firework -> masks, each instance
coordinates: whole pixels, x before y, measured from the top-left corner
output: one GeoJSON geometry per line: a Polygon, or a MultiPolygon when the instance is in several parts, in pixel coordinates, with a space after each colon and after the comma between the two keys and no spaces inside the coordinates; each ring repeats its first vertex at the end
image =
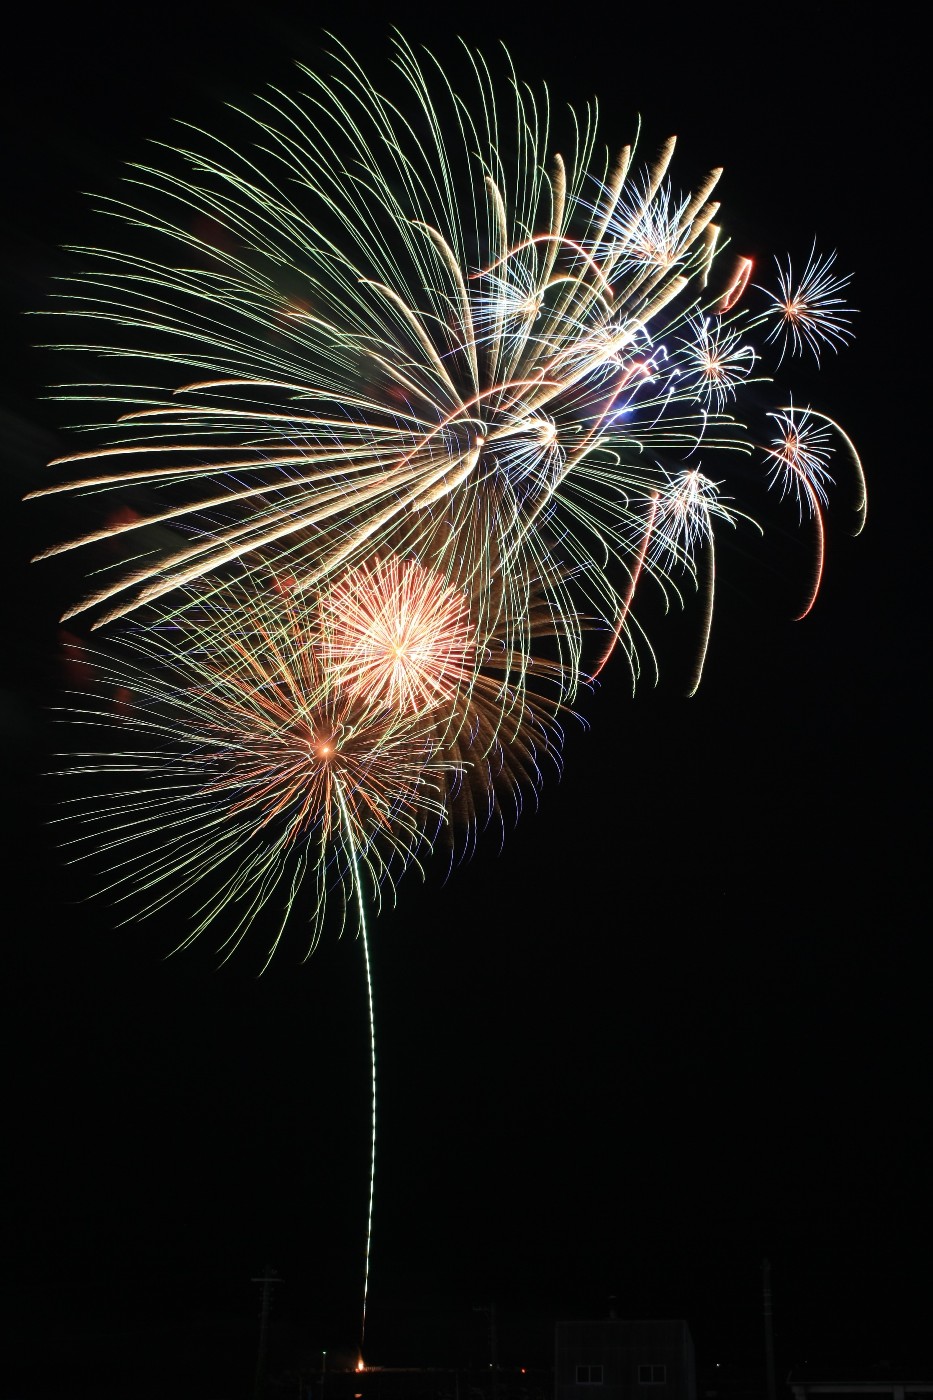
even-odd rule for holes
{"type": "Polygon", "coordinates": [[[734,399],[751,372],[758,357],[751,345],[743,342],[741,332],[730,326],[720,317],[688,316],[686,322],[690,335],[680,339],[680,352],[683,363],[681,373],[693,391],[707,406],[723,410],[730,399],[734,399]]]}
{"type": "Polygon", "coordinates": [[[95,659],[101,693],[130,696],[118,714],[107,703],[84,697],[71,710],[72,717],[118,733],[113,751],[83,756],[76,770],[93,773],[104,790],[78,802],[83,831],[72,844],[77,854],[106,861],[110,875],[104,891],[132,902],[134,914],[149,915],[192,890],[207,890],[184,945],[213,925],[229,929],[222,948],[229,955],[264,908],[277,907],[277,926],[268,957],[278,944],[303,883],[311,882],[315,894],[304,903],[310,950],[318,939],[329,888],[338,887],[344,908],[365,871],[368,900],[376,897],[394,867],[404,867],[443,817],[441,763],[422,720],[363,698],[341,686],[328,659],[329,640],[318,619],[274,593],[258,595],[234,609],[200,598],[182,618],[168,613],[150,628],[129,633],[95,659]]]}
{"type": "MultiPolygon", "coordinates": [[[[482,60],[467,55],[473,101],[452,93],[430,55],[421,61],[401,38],[394,53],[410,115],[381,95],[347,52],[337,52],[335,84],[301,67],[299,92],[268,91],[246,112],[241,141],[196,134],[152,164],[132,166],[127,198],[103,203],[123,231],[120,251],[86,248],[87,270],[63,290],[62,316],[82,318],[81,348],[128,365],[120,384],[75,392],[98,402],[102,440],[59,461],[72,475],[47,491],[153,488],[166,498],[163,507],[46,551],[118,538],[129,552],[147,522],[170,523],[189,536],[169,557],[139,554],[70,611],[93,609],[100,625],[212,577],[219,583],[242,570],[291,571],[311,597],[393,553],[416,561],[452,591],[475,598],[512,591],[507,637],[499,614],[479,619],[478,632],[521,654],[532,641],[521,603],[532,585],[546,596],[561,643],[568,700],[576,694],[588,624],[616,631],[637,674],[639,640],[629,595],[633,572],[664,580],[661,550],[638,557],[652,501],[701,444],[706,455],[750,453],[753,440],[734,408],[758,358],[745,332],[768,319],[743,305],[751,263],[720,269],[716,169],[690,193],[677,193],[670,171],[674,141],[643,164],[627,146],[614,162],[599,150],[594,109],[578,113],[568,155],[554,153],[544,100],[506,74],[514,138],[503,144],[495,84],[482,60]]],[[[839,341],[845,334],[831,259],[812,257],[793,297],[790,267],[775,295],[791,339],[839,341]]]]}
{"type": "Polygon", "coordinates": [[[790,494],[796,499],[801,521],[805,512],[813,519],[816,532],[816,553],[812,587],[806,603],[796,620],[802,620],[812,609],[819,591],[824,568],[825,540],[824,512],[829,503],[828,486],[833,483],[827,467],[833,452],[832,435],[838,435],[845,445],[859,482],[860,494],[856,507],[859,518],[855,533],[859,534],[864,526],[867,506],[864,475],[860,459],[850,439],[833,419],[810,408],[800,410],[791,405],[769,415],[778,430],[765,451],[769,469],[769,485],[780,492],[782,498],[790,494]]]}
{"type": "Polygon", "coordinates": [[[444,704],[470,678],[475,645],[469,624],[467,597],[413,560],[401,560],[393,556],[350,570],[335,581],[322,600],[329,637],[329,654],[336,678],[348,691],[369,701],[412,714],[424,713],[444,704]]]}
{"type": "Polygon", "coordinates": [[[328,638],[327,657],[333,679],[351,696],[418,719],[435,752],[443,755],[442,778],[446,819],[442,829],[447,845],[471,848],[477,831],[495,815],[504,821],[507,806],[520,811],[524,794],[539,788],[542,756],[557,763],[563,736],[559,718],[567,683],[559,656],[547,658],[548,645],[555,640],[555,623],[541,591],[533,589],[522,604],[521,628],[533,639],[534,653],[511,651],[502,640],[519,630],[507,611],[515,595],[494,586],[488,595],[471,596],[448,586],[414,560],[391,555],[343,573],[320,597],[321,622],[328,638]],[[493,617],[497,635],[487,635],[493,617]]]}
{"type": "Polygon", "coordinates": [[[828,504],[827,487],[833,483],[827,467],[832,453],[829,426],[813,419],[809,410],[796,410],[792,407],[770,415],[777,431],[767,452],[770,471],[770,485],[779,488],[782,497],[790,493],[795,496],[801,518],[805,509],[811,516],[828,504]]]}
{"type": "MultiPolygon", "coordinates": [[[[342,574],[326,593],[310,604],[291,577],[194,594],[139,628],[123,628],[108,648],[92,654],[95,687],[77,698],[69,716],[114,736],[113,748],[83,755],[75,771],[97,775],[108,797],[95,794],[77,803],[83,830],[74,842],[75,852],[107,866],[106,890],[145,916],[194,889],[207,891],[186,945],[216,924],[233,928],[222,948],[229,955],[266,905],[279,907],[275,949],[304,883],[315,891],[301,900],[314,948],[324,919],[328,891],[338,890],[344,911],[349,900],[372,902],[442,829],[466,838],[508,799],[520,806],[521,791],[539,784],[539,754],[558,755],[562,736],[558,718],[563,682],[560,660],[509,652],[498,642],[477,640],[471,600],[447,588],[415,561],[391,557],[342,574]]],[[[528,603],[530,626],[542,641],[554,631],[550,614],[540,598],[528,603]]]]}
{"type": "Polygon", "coordinates": [[[853,336],[849,323],[852,311],[841,294],[851,280],[851,276],[839,276],[834,271],[836,254],[818,255],[814,244],[802,274],[796,278],[789,256],[784,268],[777,259],[778,291],[762,288],[770,303],[762,319],[773,324],[767,337],[768,341],[779,341],[782,347],[781,360],[787,352],[801,356],[808,348],[818,363],[822,347],[828,346],[836,350],[853,336]]]}
{"type": "MultiPolygon", "coordinates": [[[[58,315],[81,326],[58,345],[120,366],[114,382],[75,385],[62,396],[96,405],[87,447],[57,460],[67,476],[32,495],[137,491],[151,503],[44,554],[107,542],[125,559],[70,610],[118,633],[96,658],[98,690],[72,713],[114,741],[113,752],[90,750],[74,765],[101,789],[74,804],[84,822],[72,849],[108,865],[107,890],[145,916],[189,894],[201,899],[183,946],[218,923],[228,956],[262,912],[276,914],[270,956],[299,912],[313,949],[330,906],[353,907],[363,939],[369,1000],[375,1146],[375,1043],[366,912],[441,834],[469,849],[479,828],[538,790],[543,759],[559,758],[563,715],[619,651],[636,679],[650,647],[635,614],[646,581],[679,599],[684,578],[702,594],[699,653],[688,693],[699,686],[711,632],[716,577],[715,530],[748,520],[733,494],[758,441],[745,412],[769,380],[753,331],[786,354],[840,347],[851,334],[833,259],[812,252],[800,279],[778,262],[778,290],[754,288],[751,259],[722,254],[716,168],[690,192],[675,186],[673,137],[647,162],[626,146],[614,160],[599,142],[594,107],[573,115],[571,143],[556,154],[549,125],[550,101],[507,72],[501,94],[483,59],[466,52],[468,96],[454,92],[440,63],[395,40],[402,97],[384,98],[344,49],[330,81],[300,66],[300,92],[268,91],[241,113],[242,136],[195,133],[152,163],[132,166],[125,199],[103,201],[122,246],[83,249],[87,269],[64,287],[58,315]],[[147,554],[146,527],[171,526],[174,546],[147,554]]],[[[821,577],[830,440],[842,439],[860,480],[859,529],[865,516],[865,478],[850,438],[822,412],[777,409],[775,435],[765,450],[772,484],[817,522],[818,558],[810,611],[821,577]]],[[[368,1276],[373,1196],[372,1171],[365,1261],[368,1276]]]]}

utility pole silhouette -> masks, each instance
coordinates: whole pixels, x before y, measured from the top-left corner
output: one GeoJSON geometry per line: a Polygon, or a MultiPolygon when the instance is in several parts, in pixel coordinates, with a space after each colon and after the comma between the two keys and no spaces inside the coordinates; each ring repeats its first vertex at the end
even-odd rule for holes
{"type": "Polygon", "coordinates": [[[474,1311],[485,1315],[488,1319],[488,1327],[490,1355],[490,1400],[498,1400],[499,1378],[497,1333],[495,1303],[491,1302],[488,1306],[474,1306],[474,1311]]]}
{"type": "Polygon", "coordinates": [[[267,1265],[262,1276],[254,1277],[251,1281],[261,1285],[260,1327],[257,1360],[254,1384],[254,1400],[262,1400],[265,1389],[265,1375],[269,1317],[271,1309],[272,1291],[274,1284],[282,1280],[274,1269],[267,1265]]]}
{"type": "Polygon", "coordinates": [[[762,1261],[763,1309],[765,1340],[765,1353],[767,1400],[776,1400],[776,1383],[775,1370],[770,1262],[767,1258],[762,1261]]]}

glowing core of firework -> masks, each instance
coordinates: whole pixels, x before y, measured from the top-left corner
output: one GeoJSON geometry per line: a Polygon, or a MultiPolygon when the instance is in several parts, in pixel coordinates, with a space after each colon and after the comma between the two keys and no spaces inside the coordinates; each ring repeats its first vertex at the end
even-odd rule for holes
{"type": "Polygon", "coordinates": [[[465,594],[413,559],[401,559],[394,555],[348,571],[334,585],[322,605],[330,652],[340,684],[352,695],[403,713],[421,713],[451,699],[472,673],[475,649],[465,594]]]}

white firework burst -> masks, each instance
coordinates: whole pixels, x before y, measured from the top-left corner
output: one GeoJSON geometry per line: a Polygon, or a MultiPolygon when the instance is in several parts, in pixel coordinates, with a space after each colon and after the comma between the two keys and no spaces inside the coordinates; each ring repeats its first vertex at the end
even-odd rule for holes
{"type": "Polygon", "coordinates": [[[789,255],[784,267],[777,258],[778,290],[774,291],[766,287],[759,287],[769,299],[770,305],[760,319],[772,325],[765,341],[781,343],[781,360],[787,352],[800,356],[808,349],[818,362],[823,348],[828,346],[836,350],[853,336],[849,321],[853,313],[842,294],[851,280],[851,275],[839,276],[833,271],[837,254],[817,255],[814,243],[801,277],[796,277],[789,255]]]}

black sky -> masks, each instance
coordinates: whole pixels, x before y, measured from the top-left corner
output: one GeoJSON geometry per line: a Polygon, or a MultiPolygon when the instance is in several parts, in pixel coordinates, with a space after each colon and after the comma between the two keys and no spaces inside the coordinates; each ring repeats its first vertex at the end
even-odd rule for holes
{"type": "Polygon", "coordinates": [[[690,618],[654,628],[663,679],[631,699],[621,667],[581,707],[590,728],[570,726],[564,767],[501,847],[494,837],[447,879],[440,859],[422,884],[408,877],[373,934],[380,1107],[368,1359],[459,1362],[483,1347],[474,1306],[496,1299],[503,1361],[548,1361],[553,1317],[602,1314],[614,1294],[621,1314],[686,1316],[703,1366],[721,1358],[760,1364],[760,1260],[772,1259],[780,1368],[809,1360],[932,1358],[929,1188],[929,1014],[925,730],[928,697],[920,475],[926,455],[915,287],[922,274],[922,220],[911,209],[910,133],[919,113],[915,43],[894,6],[857,21],[834,5],[599,8],[594,13],[468,7],[371,13],[352,0],[332,14],[306,6],[171,3],[154,10],[20,11],[18,48],[5,85],[3,267],[8,658],[4,746],[14,776],[9,800],[6,1276],[11,1376],[0,1396],[84,1395],[246,1395],[255,1340],[256,1272],[269,1262],[284,1276],[276,1303],[295,1355],[356,1342],[368,1169],[368,1051],[362,953],[350,938],[327,940],[305,966],[296,940],[258,981],[259,949],[219,969],[210,945],[165,961],[174,921],[117,929],[104,903],[85,904],[46,827],[55,791],[39,777],[55,744],[44,708],[54,699],[56,619],[74,579],[25,559],[66,522],[18,501],[64,436],[61,409],[37,398],[57,370],[27,318],[94,221],[82,190],[108,189],[149,137],[171,139],[174,116],[216,127],[223,103],[288,78],[294,57],[317,63],[330,27],[378,71],[390,22],[441,52],[457,35],[490,49],[503,38],[523,76],[547,79],[558,100],[600,96],[605,133],[628,140],[638,113],[655,139],[678,132],[686,178],[723,163],[726,219],[743,250],[805,254],[815,234],[853,272],[859,340],[800,392],[840,419],[860,447],[869,477],[869,529],[856,541],[846,532],[851,484],[841,480],[830,511],[827,584],[812,616],[792,623],[810,563],[792,511],[768,503],[765,547],[746,529],[720,551],[718,608],[704,683],[694,701],[681,698],[692,658],[690,618]]]}

